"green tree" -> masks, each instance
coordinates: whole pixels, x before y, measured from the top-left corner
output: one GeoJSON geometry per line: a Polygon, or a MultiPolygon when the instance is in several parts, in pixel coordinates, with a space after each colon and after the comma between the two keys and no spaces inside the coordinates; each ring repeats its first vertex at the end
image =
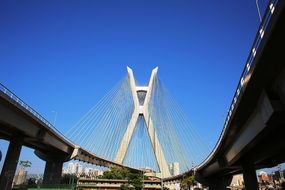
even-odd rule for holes
{"type": "Polygon", "coordinates": [[[21,160],[20,159],[19,164],[23,170],[24,170],[29,167],[31,167],[32,163],[30,161],[26,160],[26,161],[21,160]]]}
{"type": "Polygon", "coordinates": [[[130,173],[128,169],[116,167],[111,167],[110,170],[104,172],[102,176],[99,177],[102,179],[125,179],[127,178],[127,174],[130,173]]]}
{"type": "Polygon", "coordinates": [[[74,174],[64,174],[61,179],[61,184],[76,184],[76,183],[78,179],[76,175],[74,174]]]}
{"type": "Polygon", "coordinates": [[[133,186],[135,190],[141,190],[143,187],[143,181],[142,177],[144,177],[140,174],[136,173],[130,173],[127,175],[128,181],[128,183],[132,185],[133,186]]]}
{"type": "Polygon", "coordinates": [[[131,188],[129,184],[123,184],[120,186],[120,190],[131,190],[132,188],[132,186],[131,188]]]}
{"type": "Polygon", "coordinates": [[[171,190],[167,187],[163,186],[163,190],[171,190]]]}
{"type": "MultiPolygon", "coordinates": [[[[111,167],[110,170],[104,172],[102,176],[99,177],[102,179],[117,179],[128,180],[128,183],[123,185],[121,185],[120,189],[123,190],[127,190],[131,189],[140,190],[143,188],[143,175],[140,173],[132,172],[125,168],[113,167],[111,167]]],[[[147,178],[146,176],[145,178],[147,178]]]]}
{"type": "Polygon", "coordinates": [[[184,189],[191,189],[189,188],[195,184],[195,180],[193,175],[188,175],[184,177],[183,178],[181,182],[181,188],[184,189]]]}

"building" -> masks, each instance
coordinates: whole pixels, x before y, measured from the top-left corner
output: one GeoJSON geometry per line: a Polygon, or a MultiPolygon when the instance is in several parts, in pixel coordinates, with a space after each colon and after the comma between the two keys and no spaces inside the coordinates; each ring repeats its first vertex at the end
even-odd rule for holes
{"type": "MultiPolygon", "coordinates": [[[[105,179],[79,178],[77,184],[77,188],[99,189],[110,190],[119,190],[122,184],[123,185],[128,185],[128,180],[109,179],[105,179]]],[[[161,181],[158,181],[144,180],[143,187],[144,190],[156,190],[161,189],[161,181]]]]}
{"type": "Polygon", "coordinates": [[[84,167],[79,163],[69,162],[66,168],[65,166],[63,169],[63,174],[74,174],[79,177],[79,176],[94,177],[92,178],[97,177],[101,175],[103,175],[103,171],[90,167],[84,167]]]}
{"type": "Polygon", "coordinates": [[[231,183],[230,186],[235,187],[243,187],[244,185],[243,174],[236,174],[238,175],[234,175],[231,183]]]}
{"type": "Polygon", "coordinates": [[[71,162],[67,164],[69,165],[68,166],[66,172],[70,174],[75,174],[76,172],[76,167],[75,163],[71,162]]]}
{"type": "Polygon", "coordinates": [[[22,169],[21,168],[16,176],[15,174],[14,181],[15,186],[16,185],[20,185],[24,183],[25,183],[27,175],[27,171],[26,171],[22,169]]]}
{"type": "Polygon", "coordinates": [[[270,177],[266,172],[262,171],[261,171],[258,176],[258,179],[259,183],[270,182],[270,177]]]}
{"type": "Polygon", "coordinates": [[[178,162],[174,162],[170,164],[169,165],[170,174],[173,176],[179,175],[180,174],[180,170],[179,163],[178,162]]]}

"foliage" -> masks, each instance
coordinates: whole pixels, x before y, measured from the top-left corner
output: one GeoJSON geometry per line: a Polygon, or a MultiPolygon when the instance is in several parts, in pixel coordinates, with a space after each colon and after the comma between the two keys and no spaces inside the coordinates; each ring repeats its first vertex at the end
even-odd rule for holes
{"type": "Polygon", "coordinates": [[[127,178],[127,174],[129,173],[128,169],[116,167],[111,167],[110,170],[104,172],[102,176],[101,176],[98,178],[105,179],[125,179],[127,178]]]}
{"type": "Polygon", "coordinates": [[[143,178],[143,180],[149,180],[149,176],[144,175],[143,178]]]}
{"type": "Polygon", "coordinates": [[[132,185],[133,186],[135,190],[139,190],[143,188],[143,182],[142,175],[137,173],[128,173],[127,177],[128,179],[128,183],[132,185]]]}
{"type": "Polygon", "coordinates": [[[163,190],[171,190],[167,187],[163,186],[163,190]]]}
{"type": "Polygon", "coordinates": [[[190,189],[191,186],[195,185],[195,180],[193,175],[188,175],[184,176],[181,182],[181,188],[184,189],[190,189]]]}
{"type": "MultiPolygon", "coordinates": [[[[143,178],[142,174],[132,172],[125,168],[113,167],[111,167],[111,169],[107,171],[104,172],[102,176],[98,177],[101,179],[117,179],[128,180],[128,183],[126,184],[121,185],[120,189],[123,190],[127,190],[132,189],[139,190],[143,188],[143,178]]],[[[148,177],[143,177],[146,178],[148,177]]]]}
{"type": "Polygon", "coordinates": [[[20,160],[19,163],[19,164],[23,170],[24,169],[30,167],[31,167],[32,163],[31,162],[27,160],[23,161],[24,160],[20,160]]]}
{"type": "Polygon", "coordinates": [[[133,188],[128,184],[123,184],[120,186],[120,190],[131,190],[133,188]]]}
{"type": "Polygon", "coordinates": [[[74,174],[64,174],[61,179],[61,184],[76,184],[76,183],[78,179],[76,175],[74,174]]]}

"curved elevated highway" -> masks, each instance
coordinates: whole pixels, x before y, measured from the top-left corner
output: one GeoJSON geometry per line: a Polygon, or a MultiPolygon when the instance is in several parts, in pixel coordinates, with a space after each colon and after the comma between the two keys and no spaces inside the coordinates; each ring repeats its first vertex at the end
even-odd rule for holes
{"type": "MultiPolygon", "coordinates": [[[[243,173],[245,184],[247,190],[258,190],[255,170],[261,168],[274,166],[285,161],[285,39],[285,1],[281,0],[271,0],[257,34],[234,96],[222,133],[216,146],[207,159],[196,168],[194,170],[195,176],[198,181],[209,186],[210,189],[216,189],[220,190],[225,189],[230,182],[234,174],[243,173]]],[[[6,190],[11,189],[11,185],[19,157],[22,145],[35,149],[35,153],[42,159],[46,161],[46,165],[44,173],[44,183],[58,183],[60,178],[63,162],[74,159],[108,167],[112,166],[127,167],[114,162],[101,158],[74,144],[67,139],[62,135],[47,121],[39,114],[26,104],[14,94],[2,85],[0,85],[0,138],[11,141],[10,142],[0,178],[0,188],[6,190]]],[[[184,176],[180,175],[165,179],[165,181],[178,180],[184,176]]],[[[134,167],[128,169],[137,170],[134,167]]]]}
{"type": "Polygon", "coordinates": [[[243,173],[246,190],[258,190],[255,170],[266,167],[273,167],[280,163],[285,162],[285,7],[285,1],[271,1],[259,29],[236,91],[231,105],[228,114],[222,133],[216,146],[208,158],[196,168],[196,179],[202,183],[207,185],[212,189],[225,189],[230,182],[233,174],[243,173]]]}
{"type": "Polygon", "coordinates": [[[67,139],[46,120],[38,113],[30,107],[23,101],[5,87],[0,84],[0,138],[10,141],[9,147],[7,153],[4,163],[0,178],[0,184],[1,190],[5,187],[4,189],[11,189],[13,179],[16,169],[22,146],[26,146],[34,149],[37,156],[46,161],[43,184],[58,184],[61,176],[63,162],[73,159],[82,161],[102,166],[109,167],[115,166],[128,168],[131,170],[137,170],[137,169],[124,166],[113,161],[107,160],[96,155],[74,144],[67,139]]]}
{"type": "MultiPolygon", "coordinates": [[[[229,109],[227,118],[223,129],[219,139],[215,147],[206,160],[197,167],[187,172],[194,172],[195,178],[201,183],[208,186],[212,190],[224,190],[230,184],[233,175],[242,173],[244,177],[245,187],[248,190],[258,190],[256,174],[256,169],[275,166],[278,164],[285,162],[285,1],[277,0],[270,1],[268,7],[261,23],[241,77],[229,109]]],[[[164,179],[165,182],[173,182],[181,180],[185,174],[183,174],[164,179]]]]}

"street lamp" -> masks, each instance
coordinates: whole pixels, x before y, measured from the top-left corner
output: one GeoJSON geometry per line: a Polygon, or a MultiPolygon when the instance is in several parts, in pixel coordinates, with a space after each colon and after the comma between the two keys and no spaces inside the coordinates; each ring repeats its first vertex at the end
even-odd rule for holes
{"type": "Polygon", "coordinates": [[[144,190],[144,168],[142,171],[142,190],[144,190]]]}
{"type": "Polygon", "coordinates": [[[260,22],[262,21],[262,20],[259,7],[258,2],[258,0],[256,0],[256,4],[259,18],[260,22]]]}
{"type": "Polygon", "coordinates": [[[52,113],[55,113],[53,124],[54,127],[56,122],[57,116],[57,112],[56,111],[52,111],[52,113]]]}
{"type": "Polygon", "coordinates": [[[280,163],[278,166],[278,168],[280,175],[281,181],[285,180],[284,179],[284,177],[281,165],[280,163]]]}

